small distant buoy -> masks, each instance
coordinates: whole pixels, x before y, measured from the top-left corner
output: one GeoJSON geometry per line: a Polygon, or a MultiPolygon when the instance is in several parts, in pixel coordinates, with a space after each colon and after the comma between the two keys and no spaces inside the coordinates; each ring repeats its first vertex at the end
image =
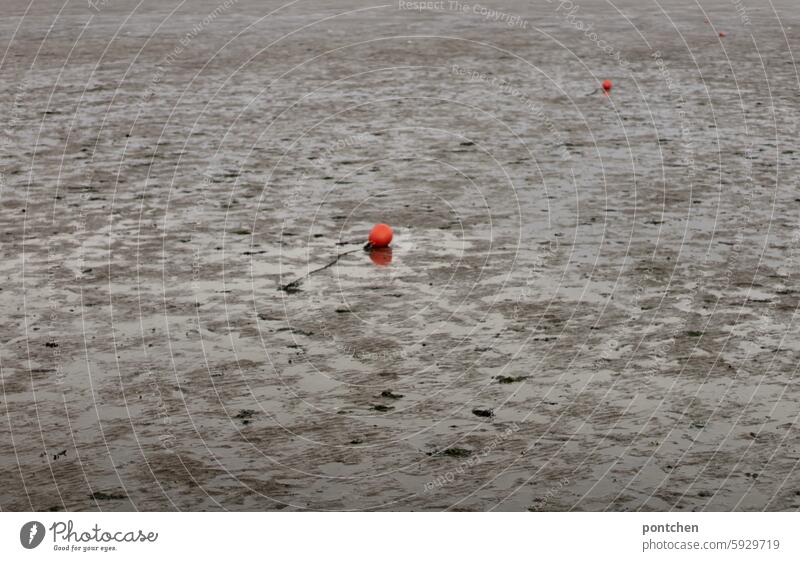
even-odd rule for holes
{"type": "Polygon", "coordinates": [[[611,80],[606,79],[602,82],[602,86],[603,90],[607,93],[611,91],[613,84],[611,80]]]}
{"type": "Polygon", "coordinates": [[[390,226],[381,223],[374,226],[369,235],[368,239],[371,246],[377,248],[386,247],[391,243],[393,236],[393,231],[390,226]]]}
{"type": "Polygon", "coordinates": [[[722,32],[719,32],[719,37],[723,38],[726,37],[727,34],[728,33],[720,31],[722,32]]]}

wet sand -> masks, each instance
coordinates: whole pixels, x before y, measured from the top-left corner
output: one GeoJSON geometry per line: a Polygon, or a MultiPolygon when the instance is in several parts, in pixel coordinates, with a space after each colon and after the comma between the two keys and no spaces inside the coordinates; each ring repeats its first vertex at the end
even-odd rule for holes
{"type": "Polygon", "coordinates": [[[0,389],[0,509],[11,510],[792,510],[800,508],[798,333],[800,210],[797,98],[800,80],[792,52],[800,52],[800,13],[794,0],[760,3],[621,0],[573,2],[438,3],[420,11],[412,3],[207,1],[9,2],[0,18],[0,171],[0,389]],[[390,256],[357,250],[375,222],[389,222],[397,231],[390,256]],[[354,249],[289,292],[278,288],[354,249]],[[606,77],[616,84],[609,97],[596,90],[606,77]]]}

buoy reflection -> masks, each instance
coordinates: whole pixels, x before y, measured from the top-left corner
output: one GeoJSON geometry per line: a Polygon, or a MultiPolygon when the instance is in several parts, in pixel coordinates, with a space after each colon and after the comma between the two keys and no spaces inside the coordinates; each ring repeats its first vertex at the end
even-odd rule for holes
{"type": "Polygon", "coordinates": [[[380,247],[378,248],[372,248],[369,252],[371,261],[376,265],[381,266],[388,266],[392,261],[392,247],[380,247]]]}

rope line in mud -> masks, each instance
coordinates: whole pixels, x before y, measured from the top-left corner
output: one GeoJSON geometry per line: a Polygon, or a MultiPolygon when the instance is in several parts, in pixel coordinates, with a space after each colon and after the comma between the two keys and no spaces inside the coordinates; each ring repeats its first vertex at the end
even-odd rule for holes
{"type": "Polygon", "coordinates": [[[280,286],[279,289],[290,294],[298,292],[300,284],[313,274],[329,268],[338,262],[342,257],[360,251],[367,251],[371,248],[371,244],[367,243],[363,247],[340,253],[330,262],[323,266],[313,270],[302,276],[286,284],[280,286]]]}

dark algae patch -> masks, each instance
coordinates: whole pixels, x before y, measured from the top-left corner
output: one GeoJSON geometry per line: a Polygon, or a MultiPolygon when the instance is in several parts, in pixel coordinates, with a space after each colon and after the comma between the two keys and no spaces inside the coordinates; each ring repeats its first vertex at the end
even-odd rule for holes
{"type": "Polygon", "coordinates": [[[472,451],[467,449],[456,447],[450,447],[437,454],[450,457],[460,458],[469,457],[472,453],[472,451]]]}
{"type": "Polygon", "coordinates": [[[122,500],[128,497],[123,493],[107,493],[100,491],[98,491],[91,494],[90,497],[95,500],[122,500]]]}
{"type": "Polygon", "coordinates": [[[529,376],[522,376],[512,377],[500,375],[496,377],[498,383],[503,384],[510,384],[520,382],[525,380],[529,378],[529,376]]]}
{"type": "Polygon", "coordinates": [[[257,412],[254,410],[248,409],[240,410],[238,414],[234,416],[234,418],[242,421],[242,423],[246,425],[250,423],[257,412]]]}

